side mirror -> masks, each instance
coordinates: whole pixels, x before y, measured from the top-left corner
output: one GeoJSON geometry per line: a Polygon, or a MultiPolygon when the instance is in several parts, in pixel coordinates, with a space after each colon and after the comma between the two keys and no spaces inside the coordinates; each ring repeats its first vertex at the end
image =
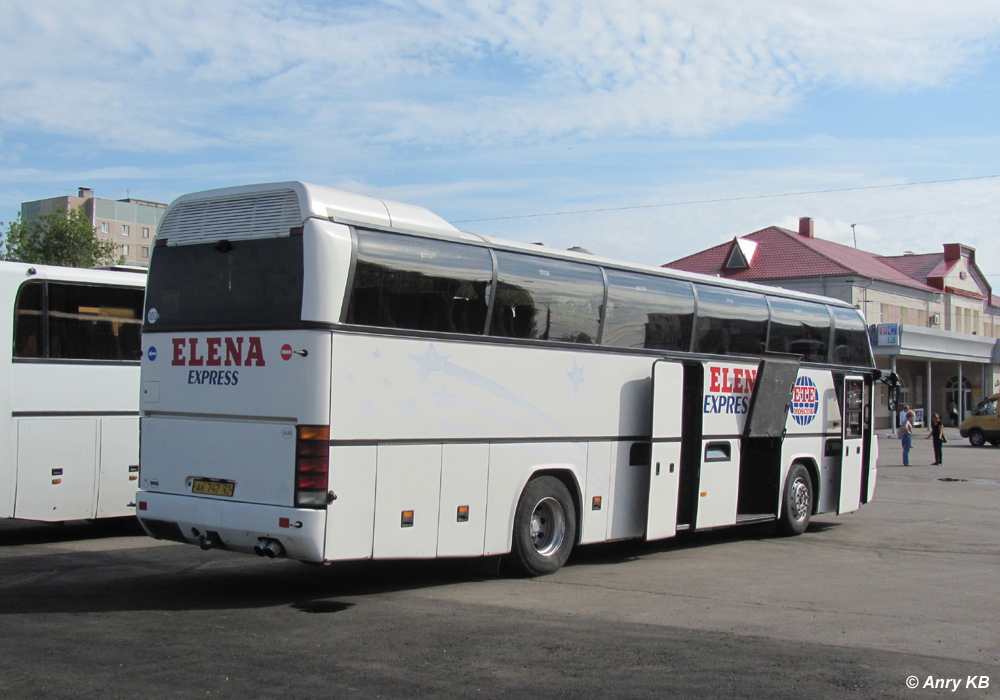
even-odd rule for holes
{"type": "Polygon", "coordinates": [[[897,412],[899,405],[899,377],[895,372],[891,372],[886,375],[881,376],[878,381],[884,383],[888,388],[889,395],[888,398],[888,407],[891,412],[897,412]]]}

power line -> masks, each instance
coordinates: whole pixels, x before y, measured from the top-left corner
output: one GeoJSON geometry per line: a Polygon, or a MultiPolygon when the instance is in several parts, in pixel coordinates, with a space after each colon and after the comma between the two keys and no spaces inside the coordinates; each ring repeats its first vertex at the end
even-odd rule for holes
{"type": "Polygon", "coordinates": [[[730,202],[820,194],[860,191],[902,187],[970,181],[1000,178],[1000,174],[994,175],[903,183],[805,191],[724,198],[720,198],[642,205],[635,205],[578,210],[493,217],[452,221],[456,224],[559,216],[670,207],[700,204],[730,202]]]}
{"type": "Polygon", "coordinates": [[[957,211],[961,211],[995,205],[1000,203],[1000,200],[995,200],[986,203],[961,207],[952,208],[902,216],[862,222],[857,222],[851,226],[860,225],[867,225],[871,224],[889,222],[932,215],[957,211]]]}

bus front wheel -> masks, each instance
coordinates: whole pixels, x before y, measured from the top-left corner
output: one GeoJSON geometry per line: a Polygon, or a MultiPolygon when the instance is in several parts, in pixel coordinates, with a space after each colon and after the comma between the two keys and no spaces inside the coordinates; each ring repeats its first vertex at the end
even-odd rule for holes
{"type": "Polygon", "coordinates": [[[512,548],[508,561],[516,571],[527,576],[539,576],[553,573],[559,570],[567,560],[575,542],[577,522],[573,500],[565,485],[555,477],[543,476],[531,480],[521,494],[514,517],[512,548]]]}
{"type": "Polygon", "coordinates": [[[778,530],[781,535],[801,535],[808,527],[812,510],[813,500],[813,489],[812,480],[807,469],[801,464],[794,464],[791,468],[786,479],[781,512],[778,524],[778,530]]]}

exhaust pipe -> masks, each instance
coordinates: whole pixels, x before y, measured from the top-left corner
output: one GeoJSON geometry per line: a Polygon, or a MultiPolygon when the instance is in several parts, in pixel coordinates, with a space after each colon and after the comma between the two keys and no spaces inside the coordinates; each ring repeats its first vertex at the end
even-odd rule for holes
{"type": "Polygon", "coordinates": [[[204,535],[199,538],[199,545],[201,549],[206,551],[215,548],[224,548],[224,545],[218,533],[209,531],[204,535]]]}
{"type": "Polygon", "coordinates": [[[276,540],[267,538],[260,538],[253,548],[254,553],[261,557],[266,556],[269,558],[276,558],[284,555],[284,549],[280,542],[276,540]]]}

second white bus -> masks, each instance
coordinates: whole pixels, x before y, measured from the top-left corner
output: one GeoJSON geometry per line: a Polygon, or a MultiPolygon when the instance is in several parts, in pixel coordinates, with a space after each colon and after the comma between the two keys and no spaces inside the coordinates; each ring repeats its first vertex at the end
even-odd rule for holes
{"type": "Polygon", "coordinates": [[[7,321],[0,325],[0,339],[9,353],[0,358],[0,517],[53,522],[133,515],[138,478],[140,335],[146,271],[94,270],[4,262],[0,263],[0,304],[7,321]]]}
{"type": "Polygon", "coordinates": [[[306,561],[506,555],[516,569],[530,576],[554,572],[564,563],[574,545],[630,538],[664,539],[678,532],[774,520],[785,534],[802,533],[814,513],[854,511],[873,496],[878,448],[872,430],[873,363],[865,322],[856,309],[839,301],[463,233],[424,209],[291,181],[217,190],[182,196],[166,212],[151,263],[143,332],[141,473],[137,515],[148,533],[157,538],[306,561]]]}

